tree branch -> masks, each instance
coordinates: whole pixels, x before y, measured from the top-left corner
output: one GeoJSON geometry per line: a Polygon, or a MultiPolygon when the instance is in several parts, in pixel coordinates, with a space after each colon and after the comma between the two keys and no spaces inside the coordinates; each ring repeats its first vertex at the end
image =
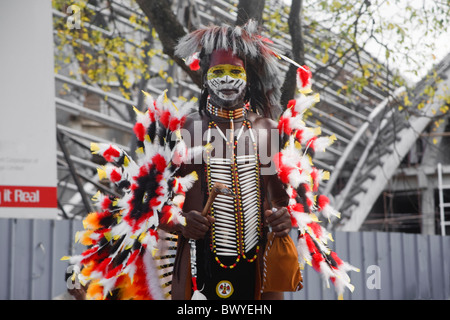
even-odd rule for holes
{"type": "MultiPolygon", "coordinates": [[[[305,65],[304,47],[303,36],[300,16],[302,9],[302,0],[292,0],[290,12],[288,20],[289,32],[291,36],[292,44],[292,59],[301,65],[305,65]]],[[[297,67],[290,65],[289,69],[286,74],[285,80],[282,87],[281,105],[283,109],[287,105],[288,101],[294,97],[296,88],[296,73],[297,67]]]]}
{"type": "Polygon", "coordinates": [[[253,19],[257,21],[260,26],[263,22],[263,13],[265,2],[265,0],[239,0],[237,8],[237,14],[236,25],[244,25],[249,19],[253,19]]]}
{"type": "Polygon", "coordinates": [[[172,10],[170,2],[166,0],[136,0],[136,1],[141,9],[148,18],[158,34],[161,43],[163,47],[163,52],[166,54],[186,72],[197,86],[201,88],[201,76],[199,72],[193,71],[187,66],[183,60],[174,54],[176,44],[178,40],[186,34],[183,27],[178,20],[172,10]]]}

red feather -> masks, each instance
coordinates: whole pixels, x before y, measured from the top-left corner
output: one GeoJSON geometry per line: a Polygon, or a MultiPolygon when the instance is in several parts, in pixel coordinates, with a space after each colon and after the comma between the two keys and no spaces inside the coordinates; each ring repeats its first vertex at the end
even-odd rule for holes
{"type": "Polygon", "coordinates": [[[144,177],[144,176],[148,175],[149,171],[149,169],[150,171],[152,166],[151,164],[147,166],[144,165],[139,168],[139,172],[138,177],[144,177]]]}
{"type": "Polygon", "coordinates": [[[313,191],[316,192],[318,191],[319,184],[318,177],[319,173],[317,169],[314,166],[311,172],[311,176],[313,183],[313,191]]]}
{"type": "Polygon", "coordinates": [[[296,198],[298,194],[296,190],[294,189],[292,189],[292,194],[291,198],[295,199],[296,198]]]}
{"type": "Polygon", "coordinates": [[[279,174],[281,182],[285,183],[286,185],[289,181],[289,174],[291,173],[292,169],[293,168],[283,167],[284,168],[280,169],[280,173],[279,174]]]}
{"type": "Polygon", "coordinates": [[[309,68],[305,65],[304,64],[303,68],[298,68],[297,71],[298,77],[300,78],[302,87],[303,88],[309,85],[310,84],[310,80],[312,76],[312,74],[309,68]],[[307,70],[304,70],[305,69],[307,70]]]}
{"type": "Polygon", "coordinates": [[[162,208],[161,213],[160,223],[165,225],[167,224],[171,225],[170,221],[172,216],[171,207],[172,206],[166,205],[162,208]]]}
{"type": "Polygon", "coordinates": [[[104,151],[103,156],[104,157],[106,161],[110,162],[113,161],[114,156],[115,157],[119,157],[120,156],[120,152],[116,149],[111,146],[106,150],[104,151]]]}
{"type": "Polygon", "coordinates": [[[324,259],[321,253],[317,252],[312,255],[312,265],[314,269],[318,272],[320,272],[320,263],[324,261],[324,259]]]}
{"type": "Polygon", "coordinates": [[[192,277],[192,287],[193,291],[199,290],[197,288],[197,279],[196,277],[192,277]]]}
{"type": "Polygon", "coordinates": [[[155,237],[156,240],[160,239],[159,238],[158,233],[155,229],[151,228],[147,231],[149,232],[151,236],[155,237]]]}
{"type": "Polygon", "coordinates": [[[149,204],[150,202],[150,207],[153,208],[154,208],[161,204],[161,201],[158,200],[157,197],[154,197],[150,200],[149,204]]]}
{"type": "Polygon", "coordinates": [[[174,117],[173,119],[172,117],[169,123],[168,127],[170,131],[175,131],[177,129],[181,122],[180,119],[174,117]]]}
{"type": "Polygon", "coordinates": [[[291,223],[293,228],[298,228],[298,223],[296,218],[292,215],[290,216],[291,220],[291,223]]]}
{"type": "Polygon", "coordinates": [[[82,256],[87,256],[97,251],[99,249],[95,247],[93,247],[93,248],[85,250],[82,254],[82,256]]]}
{"type": "Polygon", "coordinates": [[[315,150],[315,145],[314,143],[317,139],[316,135],[315,137],[311,138],[308,142],[307,144],[311,150],[312,149],[314,152],[315,150]]]}
{"type": "Polygon", "coordinates": [[[331,253],[331,257],[335,260],[338,266],[340,266],[344,263],[343,262],[338,256],[335,252],[332,251],[331,253]]]}
{"type": "Polygon", "coordinates": [[[189,66],[192,71],[196,71],[200,69],[200,60],[198,59],[194,59],[190,65],[189,66]]]}
{"type": "Polygon", "coordinates": [[[292,168],[287,166],[283,164],[282,158],[282,154],[280,153],[278,153],[274,158],[274,163],[277,169],[279,177],[281,181],[282,182],[286,184],[289,182],[289,174],[291,173],[292,169],[292,168]]]}
{"type": "Polygon", "coordinates": [[[290,134],[292,130],[290,126],[289,118],[287,117],[282,117],[284,116],[280,117],[278,125],[278,129],[280,134],[283,132],[288,135],[290,134]]]}
{"type": "Polygon", "coordinates": [[[310,227],[317,238],[320,238],[322,234],[322,230],[320,225],[317,223],[312,222],[314,223],[309,223],[308,226],[310,227]]]}
{"type": "Polygon", "coordinates": [[[149,290],[146,280],[147,276],[145,272],[145,266],[143,262],[143,257],[139,256],[135,263],[136,267],[136,273],[135,273],[133,285],[137,287],[138,289],[136,295],[140,297],[139,298],[152,300],[154,299],[149,290]]]}
{"type": "Polygon", "coordinates": [[[111,278],[117,275],[120,270],[121,270],[123,266],[121,265],[119,265],[117,266],[111,270],[109,271],[108,272],[105,276],[106,280],[107,279],[111,278]]]}
{"type": "Polygon", "coordinates": [[[146,130],[142,123],[137,122],[134,127],[133,130],[135,134],[139,141],[144,141],[144,137],[145,137],[146,130]]]}
{"type": "MultiPolygon", "coordinates": [[[[151,121],[151,122],[155,122],[155,115],[153,111],[149,108],[148,110],[148,114],[151,121]]],[[[155,105],[155,102],[154,103],[155,105]]]]}
{"type": "Polygon", "coordinates": [[[115,169],[111,171],[110,178],[111,182],[115,183],[116,182],[120,181],[122,177],[120,173],[116,170],[115,169]]]}
{"type": "Polygon", "coordinates": [[[303,131],[304,130],[296,130],[295,137],[297,140],[297,141],[301,142],[302,141],[303,131]]]}
{"type": "Polygon", "coordinates": [[[296,100],[294,99],[292,99],[288,101],[287,108],[290,108],[295,106],[296,104],[296,100]]]}
{"type": "Polygon", "coordinates": [[[303,184],[302,185],[306,193],[311,191],[311,189],[309,185],[310,184],[305,183],[303,184]]]}
{"type": "Polygon", "coordinates": [[[304,212],[304,208],[302,204],[298,203],[296,203],[296,204],[288,206],[288,209],[291,213],[291,211],[300,212],[304,212]]]}
{"type": "Polygon", "coordinates": [[[161,186],[160,186],[156,188],[155,193],[159,196],[163,196],[164,194],[164,188],[161,186]]]}
{"type": "Polygon", "coordinates": [[[110,209],[109,208],[112,202],[109,197],[105,197],[102,202],[101,204],[101,208],[104,210],[110,209]]]}
{"type": "Polygon", "coordinates": [[[162,155],[161,154],[157,154],[152,158],[152,162],[155,166],[158,172],[163,172],[167,165],[166,161],[162,155]]]}
{"type": "Polygon", "coordinates": [[[139,250],[134,250],[131,254],[129,258],[128,257],[127,266],[133,263],[135,259],[139,253],[139,250]]]}
{"type": "Polygon", "coordinates": [[[155,181],[158,183],[162,180],[163,176],[162,174],[157,174],[155,177],[155,181]]]}
{"type": "Polygon", "coordinates": [[[318,207],[319,211],[322,211],[329,203],[330,202],[328,197],[324,195],[319,195],[317,199],[318,207]]]}
{"type": "Polygon", "coordinates": [[[100,272],[104,273],[106,270],[108,266],[111,263],[112,259],[113,258],[105,258],[100,264],[96,266],[94,270],[100,272]]]}
{"type": "Polygon", "coordinates": [[[168,128],[171,115],[169,111],[164,111],[161,116],[160,119],[160,121],[164,127],[168,128]]]}
{"type": "Polygon", "coordinates": [[[184,127],[185,122],[186,120],[186,116],[183,116],[180,120],[180,126],[181,128],[184,127]]]}
{"type": "Polygon", "coordinates": [[[83,264],[85,265],[91,261],[98,261],[96,262],[103,260],[108,254],[108,252],[104,251],[99,253],[98,251],[98,247],[96,246],[93,247],[83,252],[81,255],[87,257],[82,260],[81,259],[81,264],[83,264]]]}
{"type": "Polygon", "coordinates": [[[311,253],[315,253],[317,251],[316,248],[316,247],[309,234],[306,233],[302,236],[304,237],[308,248],[311,253]]]}

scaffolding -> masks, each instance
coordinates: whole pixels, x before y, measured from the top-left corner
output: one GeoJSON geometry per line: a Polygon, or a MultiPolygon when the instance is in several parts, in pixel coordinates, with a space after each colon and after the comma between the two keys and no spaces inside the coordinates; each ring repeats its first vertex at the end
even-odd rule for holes
{"type": "MultiPolygon", "coordinates": [[[[331,172],[330,180],[322,183],[321,192],[330,197],[333,206],[340,210],[343,218],[339,224],[334,220],[329,227],[347,230],[358,230],[369,213],[378,196],[382,193],[387,182],[395,173],[398,166],[418,137],[432,120],[431,112],[436,110],[436,106],[426,106],[423,112],[406,120],[406,115],[397,108],[398,99],[407,89],[394,86],[389,79],[383,79],[377,84],[370,83],[360,91],[355,90],[349,95],[344,95],[340,89],[356,74],[360,74],[356,57],[350,57],[346,63],[327,67],[319,57],[322,52],[313,36],[305,33],[304,38],[306,48],[305,59],[314,74],[314,90],[320,93],[321,101],[313,107],[306,120],[307,126],[320,126],[324,135],[336,134],[337,142],[329,148],[326,156],[317,155],[315,161],[317,167],[331,172]]],[[[132,106],[143,108],[141,97],[129,100],[124,98],[117,89],[107,93],[98,86],[87,84],[62,72],[55,75],[57,88],[66,87],[73,94],[56,96],[56,107],[61,116],[58,126],[60,148],[58,159],[61,171],[59,177],[59,194],[64,195],[59,201],[61,211],[66,211],[63,216],[85,215],[87,208],[86,201],[98,186],[95,182],[95,167],[99,165],[88,151],[90,141],[122,143],[129,150],[134,150],[132,129],[134,120],[129,116],[132,106]],[[67,123],[67,115],[97,124],[99,128],[106,128],[110,131],[88,131],[78,124],[74,126],[67,123]],[[104,107],[93,110],[86,102],[88,96],[94,96],[104,107]],[[76,145],[84,151],[74,154],[72,145],[76,145]],[[76,182],[77,178],[69,178],[79,176],[82,182],[76,182]],[[64,144],[70,144],[64,153],[64,144]]],[[[197,26],[223,22],[233,24],[236,19],[236,1],[209,1],[194,0],[186,2],[173,1],[174,13],[183,14],[184,6],[190,5],[195,14],[197,26]]],[[[139,83],[139,89],[158,96],[167,86],[172,99],[177,100],[179,96],[189,97],[198,96],[200,89],[191,83],[181,70],[166,63],[165,69],[175,81],[169,85],[166,81],[139,83]]],[[[136,31],[145,36],[145,32],[129,22],[130,17],[143,21],[144,17],[136,5],[125,6],[122,1],[107,1],[111,8],[120,18],[114,23],[123,25],[131,38],[136,31]]],[[[291,50],[290,35],[284,32],[277,32],[277,36],[271,39],[284,53],[291,50]]],[[[106,5],[99,1],[97,5],[88,5],[109,22],[114,18],[106,5]]],[[[436,72],[445,76],[448,71],[448,56],[443,64],[438,65],[436,72]]],[[[158,74],[161,63],[148,63],[149,72],[154,75],[158,74]]],[[[361,52],[359,57],[364,62],[370,62],[372,58],[365,52],[361,52]]],[[[162,52],[153,57],[160,62],[169,60],[162,52]]],[[[54,9],[54,19],[61,19],[65,15],[54,9]]],[[[269,16],[276,7],[267,6],[264,13],[269,16]]],[[[111,31],[99,26],[91,26],[110,35],[111,31]]],[[[287,21],[287,13],[280,10],[281,20],[287,21]]],[[[158,40],[153,38],[152,47],[160,48],[158,40]]],[[[339,37],[324,30],[326,37],[339,37]]],[[[281,69],[286,72],[289,65],[281,64],[281,69]]],[[[113,193],[113,186],[103,186],[113,193]]],[[[331,46],[329,54],[336,54],[331,46]]],[[[277,26],[281,28],[280,22],[276,22],[277,26]]],[[[414,101],[415,106],[420,102],[414,101]]]]}

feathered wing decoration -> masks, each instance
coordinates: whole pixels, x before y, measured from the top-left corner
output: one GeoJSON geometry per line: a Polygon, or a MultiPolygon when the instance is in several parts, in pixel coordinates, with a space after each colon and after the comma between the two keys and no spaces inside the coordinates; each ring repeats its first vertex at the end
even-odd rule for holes
{"type": "Polygon", "coordinates": [[[336,136],[324,137],[320,136],[320,128],[311,128],[306,126],[303,118],[304,112],[320,99],[318,94],[305,95],[310,92],[311,74],[309,69],[298,69],[297,78],[299,93],[294,100],[289,101],[287,108],[280,118],[278,127],[282,142],[282,150],[276,155],[274,160],[280,180],[285,184],[290,200],[287,208],[291,216],[293,223],[299,230],[297,249],[301,266],[304,267],[305,262],[319,272],[329,286],[329,279],[334,284],[339,297],[341,300],[346,287],[352,292],[354,288],[347,273],[349,271],[359,271],[358,269],[340,259],[335,252],[331,251],[327,246],[327,240],[333,241],[331,234],[321,225],[318,217],[319,213],[328,220],[333,216],[339,217],[340,213],[331,207],[328,197],[318,194],[321,181],[329,179],[329,172],[315,168],[312,160],[316,152],[322,152],[336,140],[336,136]]]}
{"type": "Polygon", "coordinates": [[[122,150],[113,145],[92,143],[91,148],[93,153],[101,155],[107,162],[105,166],[98,169],[99,177],[113,182],[123,195],[117,198],[97,193],[95,199],[98,211],[90,213],[83,221],[85,230],[77,233],[76,240],[89,247],[79,256],[65,257],[72,264],[80,266],[81,272],[79,276],[81,283],[88,283],[87,299],[164,299],[170,296],[171,267],[175,251],[176,235],[168,234],[157,228],[159,224],[185,223],[184,218],[181,214],[185,193],[197,179],[195,171],[183,177],[177,176],[177,169],[195,150],[188,149],[181,138],[180,130],[191,107],[185,105],[178,107],[163,94],[156,100],[146,93],[147,112],[143,113],[136,109],[136,122],[134,129],[138,142],[137,157],[136,162],[122,150]]]}

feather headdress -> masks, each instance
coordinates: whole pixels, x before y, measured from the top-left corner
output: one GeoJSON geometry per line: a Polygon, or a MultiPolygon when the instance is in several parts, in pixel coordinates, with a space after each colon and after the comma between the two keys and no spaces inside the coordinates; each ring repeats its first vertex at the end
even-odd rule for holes
{"type": "Polygon", "coordinates": [[[91,148],[92,152],[100,155],[107,161],[106,165],[98,169],[99,178],[111,181],[123,195],[117,198],[99,193],[93,199],[97,204],[98,211],[90,213],[83,221],[84,231],[77,232],[76,240],[89,247],[80,256],[64,257],[72,264],[83,268],[79,278],[82,284],[89,282],[87,299],[165,299],[170,293],[171,272],[164,271],[173,261],[174,255],[168,253],[174,251],[176,235],[167,234],[158,228],[159,224],[186,223],[181,213],[186,192],[197,179],[197,174],[193,172],[183,177],[177,176],[177,171],[180,165],[201,148],[188,149],[179,132],[183,125],[187,113],[192,106],[176,106],[164,93],[156,100],[146,93],[147,112],[143,113],[136,109],[136,122],[134,129],[138,142],[137,157],[136,161],[115,145],[92,143],[91,148]]]}
{"type": "MultiPolygon", "coordinates": [[[[267,97],[269,106],[261,106],[264,108],[271,108],[278,113],[281,83],[281,75],[278,64],[279,56],[276,52],[271,41],[261,36],[258,30],[258,26],[257,22],[253,20],[249,20],[244,26],[230,26],[225,24],[221,26],[214,25],[198,29],[188,34],[181,38],[175,50],[175,54],[184,59],[188,65],[197,69],[199,64],[204,73],[209,66],[204,64],[208,57],[213,51],[220,50],[230,51],[235,55],[242,59],[246,65],[247,73],[254,72],[259,79],[252,85],[258,85],[257,90],[263,95],[267,97]]],[[[261,95],[257,92],[252,92],[254,96],[261,95]]]]}

